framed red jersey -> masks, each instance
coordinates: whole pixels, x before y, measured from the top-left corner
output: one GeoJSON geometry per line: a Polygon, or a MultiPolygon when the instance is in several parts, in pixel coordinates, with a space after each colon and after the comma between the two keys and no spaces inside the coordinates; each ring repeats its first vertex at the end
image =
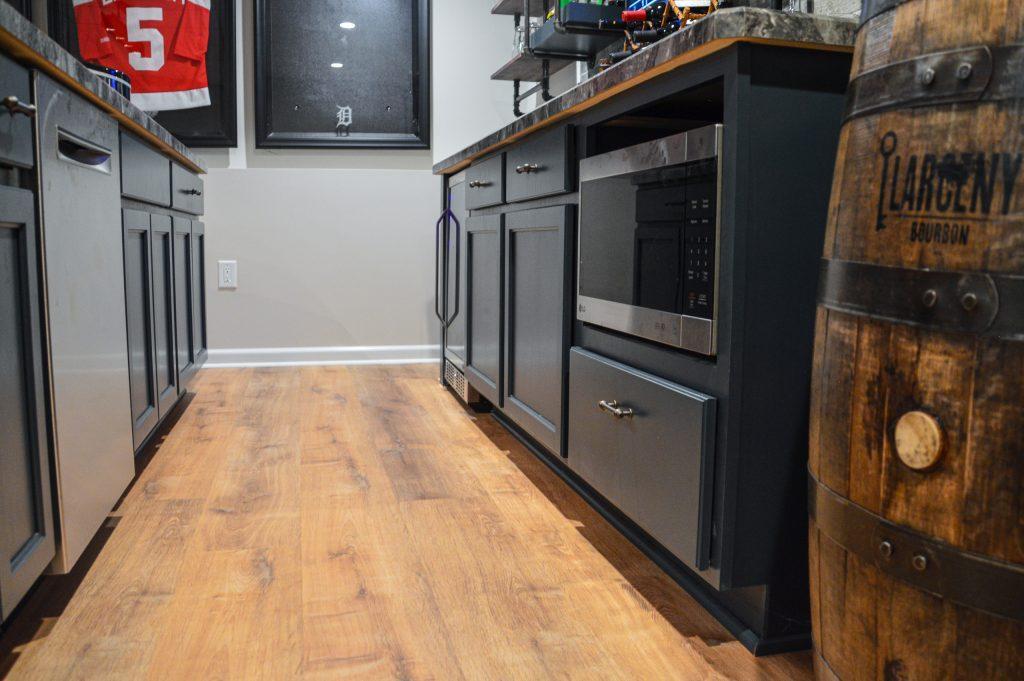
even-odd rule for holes
{"type": "Polygon", "coordinates": [[[125,72],[131,77],[131,102],[146,111],[162,111],[210,106],[210,99],[206,66],[206,54],[209,40],[210,0],[73,0],[80,53],[83,59],[125,72]]]}

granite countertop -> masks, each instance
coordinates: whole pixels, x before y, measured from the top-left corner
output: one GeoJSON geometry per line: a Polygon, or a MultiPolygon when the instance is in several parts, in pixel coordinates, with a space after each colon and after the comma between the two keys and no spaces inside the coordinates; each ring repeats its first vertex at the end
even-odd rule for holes
{"type": "Polygon", "coordinates": [[[460,170],[473,160],[493,151],[532,131],[584,109],[600,95],[608,96],[632,87],[673,68],[700,58],[736,42],[751,42],[786,45],[812,49],[852,51],[857,25],[855,20],[743,7],[720,10],[642,50],[526,114],[499,130],[433,166],[434,174],[445,174],[460,170]]]}
{"type": "Polygon", "coordinates": [[[75,90],[115,116],[122,125],[196,171],[205,172],[206,166],[202,160],[151,117],[107,85],[70,54],[7,3],[0,1],[0,51],[8,52],[15,59],[41,71],[75,90]]]}

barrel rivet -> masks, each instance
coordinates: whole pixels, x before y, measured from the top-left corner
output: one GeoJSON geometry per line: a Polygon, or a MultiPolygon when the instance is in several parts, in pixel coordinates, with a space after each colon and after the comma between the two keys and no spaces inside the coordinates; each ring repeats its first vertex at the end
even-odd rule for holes
{"type": "Polygon", "coordinates": [[[938,300],[938,294],[936,290],[932,289],[927,289],[924,293],[922,297],[922,302],[926,308],[933,308],[936,304],[938,300]]]}
{"type": "Polygon", "coordinates": [[[930,85],[934,82],[936,75],[935,70],[929,67],[921,71],[919,75],[919,82],[923,85],[930,85]]]}
{"type": "Polygon", "coordinates": [[[973,69],[972,64],[965,62],[959,65],[957,69],[956,74],[957,78],[961,80],[967,80],[971,76],[973,69]]]}
{"type": "Polygon", "coordinates": [[[922,554],[916,554],[913,556],[912,563],[913,567],[918,571],[925,571],[928,566],[928,560],[926,556],[922,554]]]}
{"type": "Polygon", "coordinates": [[[879,545],[878,549],[880,554],[885,558],[890,558],[894,552],[894,548],[891,542],[887,540],[883,540],[879,545]]]}
{"type": "Polygon", "coordinates": [[[974,310],[977,306],[979,301],[977,295],[971,292],[968,292],[963,295],[961,299],[961,303],[964,309],[968,311],[974,310]]]}

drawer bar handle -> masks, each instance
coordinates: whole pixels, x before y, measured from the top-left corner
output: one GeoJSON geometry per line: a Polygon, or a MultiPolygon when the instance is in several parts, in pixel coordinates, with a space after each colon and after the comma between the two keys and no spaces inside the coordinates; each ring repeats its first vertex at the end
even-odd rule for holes
{"type": "Polygon", "coordinates": [[[527,174],[539,172],[543,167],[536,164],[522,164],[515,167],[515,172],[518,174],[527,174]]]}
{"type": "Polygon", "coordinates": [[[11,95],[3,98],[2,103],[10,115],[21,114],[31,118],[36,116],[37,108],[35,105],[23,102],[16,95],[11,95]]]}
{"type": "Polygon", "coordinates": [[[198,196],[202,196],[202,191],[194,188],[188,189],[182,189],[181,192],[186,195],[198,196]]]}
{"type": "Polygon", "coordinates": [[[490,181],[477,180],[469,181],[469,188],[481,188],[491,186],[493,183],[490,181]]]}
{"type": "Polygon", "coordinates": [[[633,417],[635,413],[633,409],[629,407],[620,406],[617,400],[602,400],[597,404],[601,409],[609,413],[617,419],[628,418],[633,417]]]}

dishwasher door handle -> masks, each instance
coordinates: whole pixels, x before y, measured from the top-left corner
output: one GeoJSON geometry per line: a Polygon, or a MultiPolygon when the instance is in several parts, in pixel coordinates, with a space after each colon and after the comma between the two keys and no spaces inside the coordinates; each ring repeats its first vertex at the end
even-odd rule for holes
{"type": "Polygon", "coordinates": [[[57,155],[59,159],[68,163],[107,174],[111,174],[111,167],[112,151],[91,143],[61,129],[57,129],[57,155]]]}

